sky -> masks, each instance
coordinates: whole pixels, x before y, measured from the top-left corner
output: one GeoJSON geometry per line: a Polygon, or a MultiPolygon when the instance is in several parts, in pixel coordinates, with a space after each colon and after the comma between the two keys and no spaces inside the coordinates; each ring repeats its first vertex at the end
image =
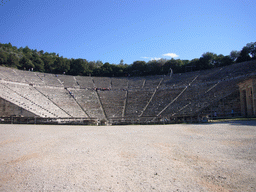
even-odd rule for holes
{"type": "Polygon", "coordinates": [[[130,64],[137,60],[146,61],[163,58],[168,59],[183,59],[190,60],[201,57],[204,52],[212,52],[218,54],[229,55],[232,50],[236,50],[240,51],[247,43],[256,42],[256,0],[215,0],[209,1],[205,0],[75,0],[0,0],[0,43],[10,43],[18,48],[27,46],[31,49],[43,50],[45,52],[53,52],[67,58],[81,58],[91,61],[97,61],[108,62],[112,64],[119,64],[122,58],[125,63],[130,64]]]}

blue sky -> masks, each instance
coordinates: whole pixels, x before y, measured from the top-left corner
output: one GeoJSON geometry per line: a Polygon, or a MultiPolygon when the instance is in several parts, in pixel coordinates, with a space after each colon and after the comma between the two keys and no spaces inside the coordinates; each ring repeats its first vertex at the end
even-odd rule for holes
{"type": "Polygon", "coordinates": [[[10,43],[14,46],[21,47],[27,46],[32,49],[43,50],[46,52],[53,52],[57,53],[61,56],[69,58],[82,58],[91,61],[101,60],[104,64],[106,62],[118,64],[122,58],[125,63],[129,64],[137,60],[141,60],[148,61],[152,59],[166,58],[185,59],[189,60],[200,57],[205,52],[213,52],[217,54],[229,55],[232,50],[240,50],[248,43],[256,41],[256,0],[216,0],[212,1],[194,0],[118,0],[56,0],[52,1],[48,0],[0,0],[0,43],[10,43]]]}

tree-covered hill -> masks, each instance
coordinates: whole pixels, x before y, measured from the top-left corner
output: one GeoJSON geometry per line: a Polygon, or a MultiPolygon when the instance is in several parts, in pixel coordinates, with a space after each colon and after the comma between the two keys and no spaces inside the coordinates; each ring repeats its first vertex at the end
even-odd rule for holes
{"type": "Polygon", "coordinates": [[[11,43],[7,44],[0,44],[0,65],[3,66],[16,68],[24,70],[28,70],[51,73],[60,74],[78,75],[85,76],[91,75],[96,76],[134,76],[157,75],[169,74],[171,68],[174,73],[183,73],[189,71],[203,70],[208,69],[230,65],[232,64],[256,59],[256,42],[252,42],[243,47],[241,51],[231,51],[230,55],[225,56],[221,54],[218,55],[210,52],[203,53],[201,57],[190,60],[171,59],[169,60],[164,59],[148,61],[149,62],[141,61],[135,61],[131,64],[124,64],[122,59],[119,64],[111,64],[107,62],[103,64],[101,61],[88,61],[85,59],[68,59],[53,52],[53,53],[44,52],[43,50],[39,51],[31,49],[26,46],[25,48],[13,46],[11,43]]]}

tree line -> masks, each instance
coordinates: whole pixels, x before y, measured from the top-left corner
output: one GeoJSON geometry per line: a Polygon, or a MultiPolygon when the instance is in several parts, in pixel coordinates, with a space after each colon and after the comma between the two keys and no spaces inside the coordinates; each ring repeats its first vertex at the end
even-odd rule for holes
{"type": "Polygon", "coordinates": [[[101,61],[88,61],[82,58],[76,59],[70,58],[72,59],[65,58],[53,52],[53,53],[44,52],[43,50],[39,51],[28,48],[28,46],[18,48],[10,43],[6,44],[0,44],[0,65],[2,66],[11,67],[23,70],[30,70],[49,73],[75,75],[86,76],[90,75],[95,76],[105,76],[109,77],[114,76],[120,77],[121,76],[135,76],[158,75],[167,75],[172,68],[173,73],[182,73],[191,71],[202,70],[226,66],[233,64],[256,59],[256,42],[248,43],[243,47],[241,51],[231,51],[230,54],[225,56],[221,54],[218,55],[214,53],[210,52],[203,53],[201,57],[190,60],[171,59],[169,60],[165,59],[146,61],[135,61],[131,64],[124,64],[123,59],[117,64],[104,63],[101,61]]]}

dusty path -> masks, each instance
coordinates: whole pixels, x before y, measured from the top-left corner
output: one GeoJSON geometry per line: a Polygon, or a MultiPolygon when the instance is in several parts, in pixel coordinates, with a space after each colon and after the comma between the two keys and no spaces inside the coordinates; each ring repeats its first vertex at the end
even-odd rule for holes
{"type": "Polygon", "coordinates": [[[93,126],[68,126],[0,125],[0,191],[132,191],[256,191],[256,122],[244,122],[189,125],[167,125],[145,126],[105,126],[101,127],[93,126]]]}

